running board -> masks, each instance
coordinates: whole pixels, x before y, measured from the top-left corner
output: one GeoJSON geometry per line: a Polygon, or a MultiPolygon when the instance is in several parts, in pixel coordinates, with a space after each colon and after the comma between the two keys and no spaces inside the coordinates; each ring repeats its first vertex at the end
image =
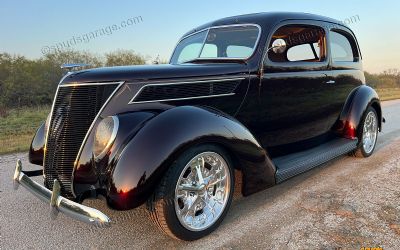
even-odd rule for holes
{"type": "Polygon", "coordinates": [[[276,182],[280,183],[290,178],[307,171],[340,156],[348,153],[356,149],[357,147],[358,140],[353,140],[342,138],[338,138],[311,149],[296,153],[291,154],[284,156],[272,159],[277,169],[276,174],[276,182]]]}

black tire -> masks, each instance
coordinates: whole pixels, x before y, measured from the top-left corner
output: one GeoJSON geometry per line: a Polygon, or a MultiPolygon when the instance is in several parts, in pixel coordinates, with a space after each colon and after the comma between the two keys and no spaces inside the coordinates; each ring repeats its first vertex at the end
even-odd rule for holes
{"type": "Polygon", "coordinates": [[[224,218],[231,204],[234,191],[234,170],[229,155],[224,149],[218,146],[210,144],[205,144],[192,147],[179,156],[177,160],[172,164],[152,196],[147,202],[147,208],[151,219],[163,232],[172,237],[177,239],[189,241],[195,240],[203,237],[211,233],[217,228],[224,218]],[[178,218],[175,206],[175,189],[182,172],[190,161],[195,157],[204,152],[213,152],[223,157],[228,167],[230,175],[230,189],[226,204],[220,216],[211,226],[200,231],[189,230],[185,227],[182,224],[178,218]]]}
{"type": "Polygon", "coordinates": [[[357,135],[359,142],[357,149],[353,151],[353,155],[356,157],[362,158],[366,158],[372,155],[375,149],[377,141],[378,133],[378,124],[379,124],[378,120],[378,116],[375,109],[374,108],[370,106],[368,108],[363,115],[359,128],[357,132],[357,135]],[[364,148],[363,134],[364,130],[364,125],[366,121],[367,116],[371,111],[375,116],[377,124],[376,125],[377,132],[375,142],[371,151],[370,152],[366,152],[364,148]]]}

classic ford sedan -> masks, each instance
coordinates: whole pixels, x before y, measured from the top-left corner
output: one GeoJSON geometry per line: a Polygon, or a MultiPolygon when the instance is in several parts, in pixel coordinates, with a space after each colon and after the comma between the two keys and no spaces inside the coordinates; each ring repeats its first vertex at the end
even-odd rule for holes
{"type": "Polygon", "coordinates": [[[41,171],[22,170],[21,160],[17,162],[14,178],[15,187],[22,186],[42,200],[50,204],[53,217],[61,212],[72,218],[98,226],[108,226],[112,220],[100,211],[81,204],[84,199],[103,196],[110,207],[117,210],[128,210],[146,203],[151,218],[162,231],[175,238],[193,241],[212,232],[221,223],[231,204],[236,179],[241,181],[241,193],[246,196],[275,185],[344,154],[367,158],[373,153],[383,120],[378,94],[366,84],[362,66],[362,56],[354,34],[348,27],[333,19],[304,13],[259,13],[226,18],[205,24],[185,34],[178,43],[168,65],[127,66],[79,70],[68,73],[60,81],[49,116],[37,132],[32,142],[29,157],[31,163],[43,166],[41,171]],[[43,174],[44,186],[29,177],[43,174]]]}

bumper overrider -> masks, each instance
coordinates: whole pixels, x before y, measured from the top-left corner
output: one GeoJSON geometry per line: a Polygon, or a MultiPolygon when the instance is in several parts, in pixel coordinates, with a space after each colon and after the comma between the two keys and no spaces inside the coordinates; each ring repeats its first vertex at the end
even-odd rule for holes
{"type": "Polygon", "coordinates": [[[111,222],[110,218],[103,213],[98,210],[83,205],[72,201],[61,196],[60,193],[61,188],[59,182],[55,178],[52,192],[48,189],[34,181],[26,175],[22,169],[22,163],[18,158],[13,179],[14,187],[15,191],[21,185],[27,189],[30,192],[43,201],[50,204],[51,212],[51,218],[54,219],[56,218],[59,212],[61,212],[70,217],[77,220],[99,227],[105,227],[110,226],[111,222]]]}

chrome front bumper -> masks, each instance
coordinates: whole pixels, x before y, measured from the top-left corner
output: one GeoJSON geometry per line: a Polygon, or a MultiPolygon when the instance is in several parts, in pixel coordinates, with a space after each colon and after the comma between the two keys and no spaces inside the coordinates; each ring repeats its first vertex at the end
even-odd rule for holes
{"type": "Polygon", "coordinates": [[[59,212],[61,212],[70,217],[77,220],[96,226],[101,227],[105,227],[110,225],[111,221],[107,216],[98,210],[77,203],[65,198],[60,195],[60,186],[59,182],[55,179],[52,191],[39,184],[28,177],[22,170],[22,164],[19,159],[17,162],[13,179],[14,187],[15,191],[21,185],[27,189],[30,192],[43,201],[50,204],[51,212],[51,216],[54,220],[56,218],[59,212]]]}

